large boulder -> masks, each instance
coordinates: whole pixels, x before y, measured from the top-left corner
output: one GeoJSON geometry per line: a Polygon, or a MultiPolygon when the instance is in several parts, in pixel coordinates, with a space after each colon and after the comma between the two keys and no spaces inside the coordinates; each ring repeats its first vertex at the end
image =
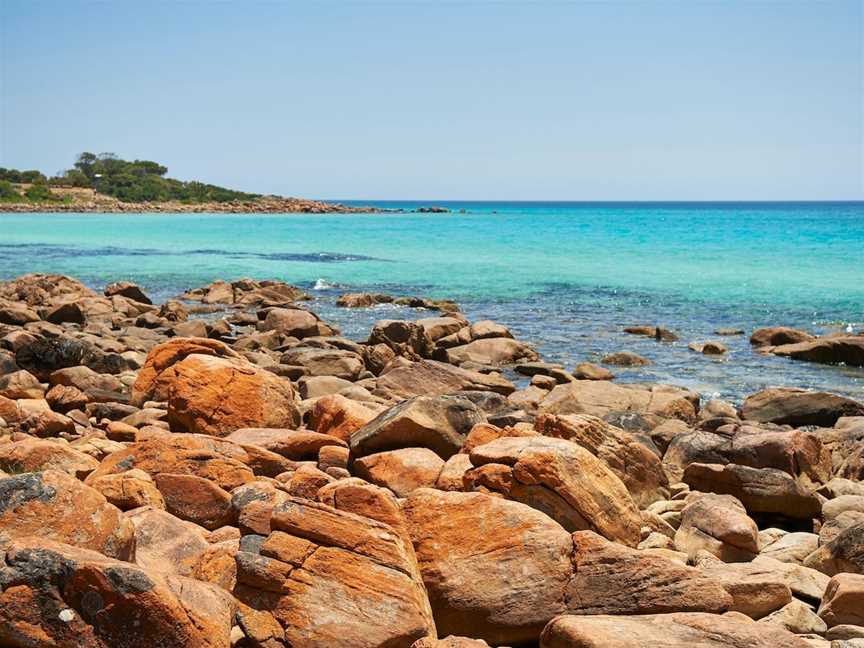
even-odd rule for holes
{"type": "Polygon", "coordinates": [[[309,426],[319,433],[328,435],[347,442],[353,433],[374,419],[380,412],[381,407],[374,403],[362,403],[348,398],[339,394],[330,394],[318,398],[313,406],[309,415],[309,426]]]}
{"type": "Polygon", "coordinates": [[[689,422],[694,421],[698,412],[699,396],[694,392],[682,388],[665,385],[620,385],[605,381],[576,381],[556,386],[542,402],[539,409],[540,413],[559,414],[588,414],[603,418],[610,414],[623,412],[630,413],[650,414],[666,418],[676,418],[689,422]]]}
{"type": "Polygon", "coordinates": [[[387,410],[352,434],[350,441],[351,455],[356,459],[373,453],[410,447],[430,448],[445,460],[460,450],[465,440],[465,436],[473,426],[486,420],[485,414],[470,400],[460,396],[418,396],[403,402],[387,410]]]}
{"type": "Polygon", "coordinates": [[[434,351],[434,343],[422,325],[415,322],[398,320],[382,320],[375,323],[368,340],[369,345],[383,344],[389,347],[398,355],[413,360],[431,357],[434,351]]]}
{"type": "Polygon", "coordinates": [[[638,508],[620,479],[600,460],[582,447],[570,441],[540,436],[526,437],[504,437],[473,449],[470,454],[471,463],[480,471],[490,465],[499,466],[498,471],[508,475],[503,490],[504,495],[544,512],[570,531],[592,530],[611,540],[635,547],[640,540],[641,519],[638,508]]]}
{"type": "Polygon", "coordinates": [[[625,616],[576,616],[572,615],[560,616],[551,621],[543,632],[540,643],[541,648],[808,648],[809,644],[788,631],[777,626],[750,621],[739,614],[675,613],[671,614],[625,616]]]}
{"type": "Polygon", "coordinates": [[[819,616],[831,627],[842,624],[849,625],[864,626],[864,574],[852,574],[842,573],[834,576],[829,582],[821,605],[818,612],[819,616]]]}
{"type": "Polygon", "coordinates": [[[633,435],[596,417],[588,415],[555,415],[543,414],[535,419],[535,429],[543,435],[567,439],[585,448],[603,461],[623,482],[638,505],[645,506],[664,497],[668,491],[668,481],[659,456],[633,435]]]}
{"type": "Polygon", "coordinates": [[[492,644],[516,644],[535,641],[543,627],[552,617],[565,611],[565,592],[571,576],[572,539],[563,528],[545,515],[525,505],[480,493],[445,492],[429,489],[417,489],[405,500],[402,507],[414,545],[440,637],[450,634],[476,637],[492,644]]]}
{"type": "Polygon", "coordinates": [[[864,404],[845,397],[823,392],[812,392],[801,389],[789,388],[770,388],[751,395],[745,400],[741,408],[742,418],[763,423],[787,424],[796,427],[811,425],[827,427],[833,426],[839,418],[849,416],[864,416],[864,404]]]}
{"type": "Polygon", "coordinates": [[[336,648],[369,648],[385,646],[409,646],[417,639],[436,634],[424,588],[417,574],[413,551],[396,529],[383,522],[312,501],[290,498],[274,507],[270,521],[272,529],[267,536],[244,536],[237,556],[238,584],[234,592],[241,603],[276,621],[284,634],[284,644],[297,648],[328,646],[336,648]]]}
{"type": "Polygon", "coordinates": [[[373,393],[384,398],[399,400],[419,395],[432,395],[453,393],[463,391],[487,391],[507,395],[515,391],[515,386],[508,380],[499,376],[471,371],[440,362],[428,360],[422,360],[406,366],[394,368],[378,378],[373,393]]]}
{"type": "Polygon", "coordinates": [[[296,427],[300,420],[295,394],[290,382],[236,357],[233,351],[214,341],[195,338],[173,339],[153,348],[133,387],[133,402],[139,404],[152,399],[168,401],[168,421],[174,430],[224,436],[237,429],[251,427],[296,427]],[[207,349],[206,353],[194,352],[199,348],[207,349]]]}
{"type": "Polygon", "coordinates": [[[731,607],[733,600],[722,586],[693,568],[687,567],[671,559],[628,548],[606,540],[591,531],[581,531],[573,534],[574,549],[573,560],[574,575],[567,588],[567,608],[570,613],[590,615],[599,614],[649,614],[673,612],[724,612],[731,607]]]}
{"type": "Polygon", "coordinates": [[[800,430],[782,431],[757,429],[749,426],[740,428],[730,435],[698,430],[675,436],[671,441],[663,457],[663,466],[673,480],[680,480],[686,467],[692,463],[731,463],[757,468],[772,468],[782,470],[795,477],[804,476],[812,483],[825,483],[831,478],[831,457],[817,434],[800,430]]]}
{"type": "Polygon", "coordinates": [[[182,646],[186,648],[229,648],[235,605],[229,593],[214,585],[179,576],[149,573],[136,565],[105,557],[99,553],[39,538],[30,538],[13,542],[6,548],[5,560],[0,560],[0,644],[10,646],[49,646],[87,648],[150,648],[154,646],[182,646]]]}
{"type": "Polygon", "coordinates": [[[737,498],[750,513],[776,514],[795,519],[810,519],[818,516],[821,511],[821,502],[816,494],[803,486],[786,472],[771,468],[758,469],[732,464],[723,465],[694,463],[689,465],[684,472],[683,480],[694,490],[731,495],[737,498]]]}
{"type": "Polygon", "coordinates": [[[62,472],[48,470],[43,472],[25,473],[0,479],[0,545],[12,539],[32,536],[74,545],[123,560],[130,560],[134,555],[134,530],[118,508],[108,503],[100,493],[62,472]]]}
{"type": "Polygon", "coordinates": [[[0,470],[12,473],[37,472],[50,469],[63,472],[82,480],[99,466],[99,462],[91,456],[75,449],[67,443],[54,440],[26,437],[16,441],[5,443],[0,443],[0,470]]]}
{"type": "Polygon", "coordinates": [[[458,365],[469,363],[492,366],[497,366],[511,364],[522,361],[534,361],[539,359],[537,352],[528,345],[507,337],[492,337],[477,339],[464,345],[454,347],[447,350],[447,358],[450,363],[458,365]]]}
{"type": "Polygon", "coordinates": [[[831,540],[821,546],[804,560],[804,565],[830,575],[846,572],[864,574],[864,521],[844,529],[831,540]]]}
{"type": "Polygon", "coordinates": [[[740,501],[730,495],[719,495],[708,493],[691,493],[685,500],[685,505],[681,512],[681,521],[675,535],[675,545],[676,549],[687,554],[691,559],[700,551],[707,551],[724,562],[750,561],[759,553],[759,538],[757,525],[747,514],[746,510],[740,501]]]}

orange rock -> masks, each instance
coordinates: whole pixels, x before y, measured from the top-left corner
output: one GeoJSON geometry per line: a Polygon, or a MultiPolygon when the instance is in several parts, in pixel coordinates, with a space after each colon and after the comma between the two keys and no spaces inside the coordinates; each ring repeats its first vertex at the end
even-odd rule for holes
{"type": "Polygon", "coordinates": [[[513,437],[536,436],[540,433],[533,430],[520,427],[506,427],[502,428],[488,423],[481,423],[474,426],[467,435],[465,442],[460,452],[463,453],[468,453],[475,448],[502,437],[513,437]]]}
{"type": "Polygon", "coordinates": [[[232,596],[217,586],[178,576],[149,573],[132,564],[111,559],[92,551],[35,538],[12,542],[0,566],[0,643],[15,646],[49,646],[85,648],[150,648],[154,646],[182,646],[186,648],[228,648],[235,605],[232,596]]]}
{"type": "Polygon", "coordinates": [[[242,461],[249,458],[242,448],[222,440],[187,434],[163,434],[138,442],[123,450],[113,453],[104,459],[99,466],[88,478],[88,482],[104,475],[121,473],[136,468],[154,477],[162,473],[195,475],[209,480],[226,490],[254,480],[253,471],[242,461]]]}
{"type": "Polygon", "coordinates": [[[183,520],[189,521],[211,530],[232,523],[231,497],[226,491],[207,479],[193,475],[161,473],[155,477],[156,486],[165,500],[165,507],[167,511],[183,520]]]}
{"type": "Polygon", "coordinates": [[[100,493],[62,472],[48,470],[43,472],[26,473],[0,479],[0,544],[8,539],[32,536],[62,542],[86,549],[91,549],[118,559],[129,560],[134,554],[134,534],[132,525],[124,519],[120,510],[108,503],[100,493]]]}
{"type": "Polygon", "coordinates": [[[572,539],[561,526],[544,514],[520,503],[479,493],[446,492],[420,488],[403,501],[402,508],[414,545],[439,634],[469,635],[496,645],[505,644],[512,645],[535,642],[546,622],[565,611],[565,590],[571,576],[572,539]]]}
{"type": "Polygon", "coordinates": [[[310,416],[310,425],[315,431],[332,436],[345,441],[349,440],[352,433],[373,419],[378,415],[378,411],[359,402],[338,394],[330,394],[318,399],[312,409],[310,416]]]}
{"type": "Polygon", "coordinates": [[[168,421],[173,429],[219,436],[224,436],[237,429],[252,427],[297,427],[300,420],[294,390],[290,382],[253,365],[221,343],[200,338],[178,338],[152,348],[133,388],[133,403],[140,404],[151,399],[168,401],[168,421]]]}
{"type": "Polygon", "coordinates": [[[304,430],[281,429],[275,428],[245,428],[234,431],[226,437],[230,441],[243,445],[252,445],[260,447],[292,460],[302,460],[317,459],[319,451],[324,446],[339,446],[347,448],[347,444],[343,441],[330,435],[304,430]]]}
{"type": "Polygon", "coordinates": [[[404,497],[417,488],[435,486],[445,462],[433,451],[426,448],[403,448],[395,450],[377,453],[360,458],[354,462],[355,473],[360,477],[373,483],[390,489],[399,497],[404,497]]]}
{"type": "Polygon", "coordinates": [[[35,472],[48,469],[60,471],[80,479],[84,478],[99,466],[99,462],[92,457],[71,447],[68,443],[53,440],[25,437],[17,441],[0,444],[0,470],[14,473],[29,472],[35,472]]]}
{"type": "Polygon", "coordinates": [[[106,475],[94,479],[89,482],[90,486],[101,493],[112,504],[124,511],[144,506],[152,506],[162,509],[166,508],[164,500],[149,474],[143,471],[134,469],[123,473],[106,475]]]}
{"type": "Polygon", "coordinates": [[[479,466],[489,463],[511,465],[516,482],[507,496],[545,512],[569,530],[593,530],[607,538],[635,548],[640,540],[641,517],[638,508],[621,480],[600,460],[584,448],[570,441],[541,436],[531,437],[505,437],[474,449],[470,454],[472,464],[479,466]]]}

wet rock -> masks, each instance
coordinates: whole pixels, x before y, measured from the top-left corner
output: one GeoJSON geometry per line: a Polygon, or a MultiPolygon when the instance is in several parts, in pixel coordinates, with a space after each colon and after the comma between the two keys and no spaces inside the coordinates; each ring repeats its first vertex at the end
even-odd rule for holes
{"type": "Polygon", "coordinates": [[[768,327],[755,330],[751,335],[750,342],[754,347],[774,346],[799,343],[815,339],[812,335],[803,331],[787,327],[768,327]]]}
{"type": "Polygon", "coordinates": [[[603,364],[625,367],[634,367],[652,365],[651,361],[634,353],[626,351],[622,351],[606,355],[602,359],[603,364]]]}
{"type": "Polygon", "coordinates": [[[809,341],[778,346],[771,350],[776,355],[789,357],[793,359],[824,364],[841,364],[849,366],[860,367],[864,366],[864,336],[858,335],[857,336],[835,337],[822,337],[809,341]]]}
{"type": "Polygon", "coordinates": [[[688,345],[688,349],[704,355],[722,355],[726,353],[728,349],[725,345],[717,341],[707,341],[705,342],[693,342],[688,345]]]}
{"type": "Polygon", "coordinates": [[[373,306],[377,304],[392,303],[394,299],[392,296],[378,293],[348,293],[340,296],[336,302],[337,306],[349,308],[361,308],[373,306]]]}

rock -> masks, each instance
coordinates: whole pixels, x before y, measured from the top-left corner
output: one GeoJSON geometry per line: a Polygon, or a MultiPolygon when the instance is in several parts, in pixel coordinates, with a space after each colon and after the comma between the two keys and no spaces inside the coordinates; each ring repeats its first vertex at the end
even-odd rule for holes
{"type": "Polygon", "coordinates": [[[309,417],[309,424],[316,432],[347,441],[353,433],[374,419],[380,413],[377,407],[371,404],[367,405],[347,398],[338,394],[324,396],[316,400],[309,417]]]}
{"type": "Polygon", "coordinates": [[[85,366],[63,368],[53,372],[49,375],[48,380],[51,385],[59,385],[75,387],[85,393],[89,393],[101,391],[108,392],[125,392],[125,384],[114,375],[98,373],[85,366]]]}
{"type": "Polygon", "coordinates": [[[0,376],[0,396],[15,400],[18,399],[40,399],[44,397],[45,393],[45,389],[36,377],[25,370],[19,370],[0,376]]]}
{"type": "Polygon", "coordinates": [[[727,347],[719,341],[708,341],[704,342],[693,342],[688,345],[688,348],[693,351],[707,355],[724,355],[727,351],[727,347]]]}
{"type": "Polygon", "coordinates": [[[393,350],[398,355],[413,360],[432,357],[435,345],[423,326],[415,322],[396,320],[381,320],[374,325],[368,341],[368,345],[384,344],[393,350]]]}
{"type": "Polygon", "coordinates": [[[864,626],[864,574],[852,574],[843,573],[833,576],[829,582],[821,605],[818,612],[819,616],[831,627],[842,624],[864,626]]]}
{"type": "Polygon", "coordinates": [[[137,302],[150,305],[152,302],[136,284],[129,282],[123,281],[109,284],[104,291],[105,296],[110,297],[114,295],[119,295],[133,300],[137,302]]]}
{"type": "Polygon", "coordinates": [[[747,516],[746,510],[739,500],[729,495],[718,495],[706,493],[691,493],[685,500],[685,505],[681,512],[681,523],[674,537],[676,549],[687,554],[691,560],[701,551],[706,551],[725,562],[750,561],[759,553],[759,543],[758,528],[755,522],[747,516]]]}
{"type": "Polygon", "coordinates": [[[610,370],[595,364],[587,362],[577,364],[572,375],[579,380],[612,380],[616,377],[610,370]]]}
{"type": "Polygon", "coordinates": [[[823,337],[794,344],[786,344],[777,346],[771,350],[776,355],[789,357],[793,359],[826,364],[839,364],[858,367],[864,366],[864,336],[859,335],[855,336],[833,337],[823,337]]]}
{"type": "Polygon", "coordinates": [[[790,589],[794,596],[809,602],[818,603],[823,596],[829,580],[827,576],[818,571],[800,565],[780,562],[767,556],[760,555],[750,563],[745,568],[769,577],[782,580],[790,589]]]}
{"type": "Polygon", "coordinates": [[[769,557],[782,562],[801,564],[806,557],[818,548],[819,538],[818,534],[803,532],[787,533],[777,540],[763,545],[760,555],[769,557]]]}
{"type": "Polygon", "coordinates": [[[650,414],[665,418],[676,418],[686,421],[694,421],[698,410],[699,396],[694,392],[676,387],[660,385],[643,386],[614,384],[607,381],[575,381],[555,387],[541,404],[539,412],[553,414],[588,414],[602,418],[619,413],[631,413],[650,414]]]}
{"type": "Polygon", "coordinates": [[[680,480],[686,467],[692,463],[733,463],[754,468],[773,468],[782,470],[794,477],[804,477],[807,483],[816,484],[829,481],[831,473],[831,460],[829,454],[816,434],[799,430],[789,431],[767,431],[746,427],[742,427],[732,433],[719,434],[700,430],[678,435],[672,439],[663,457],[663,465],[672,480],[680,480]]]}
{"type": "Polygon", "coordinates": [[[514,644],[535,641],[546,622],[564,611],[565,591],[571,575],[570,557],[573,545],[569,534],[547,516],[524,505],[479,493],[462,493],[417,489],[405,500],[402,507],[416,552],[439,634],[471,635],[495,645],[503,643],[514,644]]]}
{"type": "Polygon", "coordinates": [[[361,308],[373,306],[377,304],[390,303],[395,299],[391,296],[382,294],[364,293],[348,293],[340,296],[336,302],[337,306],[349,308],[361,308]]]}
{"type": "Polygon", "coordinates": [[[90,486],[101,493],[110,503],[124,511],[145,506],[152,506],[156,508],[165,509],[164,499],[152,479],[146,472],[134,469],[124,473],[105,475],[94,479],[89,482],[90,486]]]}
{"type": "Polygon", "coordinates": [[[251,445],[260,447],[292,460],[299,461],[317,459],[320,449],[326,446],[348,447],[346,443],[330,435],[303,430],[256,428],[244,428],[231,433],[225,439],[244,446],[251,445]]]}
{"type": "Polygon", "coordinates": [[[153,348],[133,387],[133,402],[140,404],[149,399],[157,398],[168,402],[168,421],[173,429],[222,437],[238,429],[250,427],[297,427],[300,419],[293,388],[289,382],[239,359],[224,357],[230,355],[215,341],[208,339],[204,345],[199,338],[177,338],[153,348]],[[199,347],[220,353],[223,357],[201,353],[184,354],[199,347]]]}
{"type": "Polygon", "coordinates": [[[85,341],[65,336],[32,340],[24,344],[16,350],[16,361],[20,368],[25,369],[41,380],[46,381],[51,373],[59,369],[84,365],[98,372],[116,374],[126,369],[128,362],[117,354],[105,354],[85,341]]]}
{"type": "Polygon", "coordinates": [[[280,363],[289,365],[305,367],[311,376],[333,376],[349,381],[357,380],[361,373],[366,369],[361,356],[350,351],[337,349],[324,349],[299,346],[288,350],[281,356],[280,363]]]}
{"type": "Polygon", "coordinates": [[[827,626],[809,605],[793,599],[789,604],[761,619],[759,623],[767,623],[776,625],[796,634],[806,634],[810,633],[822,635],[827,631],[827,626]]]}
{"type": "Polygon", "coordinates": [[[730,610],[742,613],[754,619],[759,619],[783,607],[792,601],[791,589],[782,576],[763,566],[752,563],[724,563],[704,552],[696,560],[696,564],[704,574],[720,583],[733,598],[730,610]]]}
{"type": "Polygon", "coordinates": [[[447,349],[447,360],[452,364],[460,365],[466,363],[474,363],[492,366],[498,366],[516,363],[522,361],[534,361],[539,359],[537,352],[527,345],[507,337],[489,337],[475,340],[467,344],[447,349]]]}
{"type": "Polygon", "coordinates": [[[147,648],[158,645],[194,648],[230,648],[229,636],[235,607],[231,595],[216,586],[177,576],[161,576],[147,572],[132,564],[108,558],[95,552],[41,539],[32,538],[12,543],[7,549],[4,562],[0,562],[0,638],[9,638],[15,646],[73,646],[84,648],[147,648]]]}
{"type": "Polygon", "coordinates": [[[534,436],[501,438],[476,448],[470,452],[471,463],[477,468],[491,463],[512,467],[513,485],[505,495],[542,511],[557,521],[567,530],[592,530],[609,539],[634,547],[639,543],[641,522],[638,509],[624,485],[606,465],[591,453],[575,443],[561,439],[534,436]]]}
{"type": "Polygon", "coordinates": [[[489,648],[489,644],[482,640],[472,639],[464,637],[456,637],[451,635],[441,639],[436,639],[429,637],[423,638],[412,644],[411,648],[489,648]]]}
{"type": "Polygon", "coordinates": [[[394,492],[397,497],[405,497],[418,488],[435,486],[445,462],[434,452],[426,448],[403,448],[374,454],[357,459],[354,463],[355,474],[371,483],[388,488],[394,492]]]}
{"type": "Polygon", "coordinates": [[[814,336],[803,331],[787,327],[768,327],[757,329],[751,334],[750,341],[751,345],[756,347],[773,346],[792,344],[813,340],[814,336]]]}
{"type": "Polygon", "coordinates": [[[574,575],[567,588],[567,612],[586,615],[603,614],[648,614],[674,612],[724,612],[732,606],[733,599],[721,586],[695,569],[683,566],[672,560],[632,549],[607,541],[590,530],[573,533],[574,549],[573,559],[574,575]]]}
{"type": "Polygon", "coordinates": [[[150,507],[144,507],[129,511],[125,516],[134,528],[135,540],[135,564],[150,573],[191,575],[193,565],[208,549],[210,545],[205,538],[205,529],[194,524],[183,521],[166,511],[150,507]]]}
{"type": "Polygon", "coordinates": [[[73,302],[69,302],[50,308],[45,312],[44,319],[49,322],[56,324],[69,323],[83,325],[86,320],[86,315],[80,305],[73,302]]]}
{"type": "Polygon", "coordinates": [[[372,519],[306,500],[290,499],[274,508],[271,520],[273,530],[254,551],[255,544],[237,554],[238,583],[235,594],[242,603],[261,612],[269,611],[284,629],[284,644],[298,648],[329,646],[340,648],[391,646],[408,646],[419,638],[436,633],[422,584],[416,576],[416,566],[411,549],[391,526],[372,519]]]}
{"type": "Polygon", "coordinates": [[[832,576],[841,572],[864,574],[864,523],[860,523],[843,530],[831,541],[821,546],[804,560],[804,565],[832,576]]]}
{"type": "Polygon", "coordinates": [[[14,305],[0,307],[0,324],[4,324],[14,326],[23,326],[30,322],[36,322],[40,320],[39,314],[35,311],[19,304],[12,304],[14,305]]]}
{"type": "Polygon", "coordinates": [[[156,486],[164,499],[166,510],[181,519],[189,521],[211,530],[233,523],[230,496],[226,491],[207,479],[193,475],[161,473],[155,476],[156,486]]]}
{"type": "Polygon", "coordinates": [[[482,411],[468,399],[460,396],[419,396],[403,402],[387,410],[352,434],[350,441],[351,454],[354,459],[378,452],[410,447],[431,449],[445,460],[460,450],[467,434],[474,425],[486,421],[482,411]]]}
{"type": "Polygon", "coordinates": [[[0,544],[11,539],[33,536],[70,544],[123,560],[130,560],[134,554],[134,541],[133,528],[122,516],[120,510],[108,503],[100,493],[64,473],[48,470],[43,472],[31,472],[0,479],[0,544]]]}
{"type": "Polygon", "coordinates": [[[743,329],[731,327],[727,327],[723,328],[718,328],[715,332],[716,335],[725,336],[733,336],[742,335],[746,332],[743,329]]]}
{"type": "Polygon", "coordinates": [[[45,470],[56,470],[82,480],[99,466],[99,462],[92,457],[71,447],[67,443],[51,440],[26,437],[18,441],[6,443],[0,443],[0,470],[12,473],[33,473],[45,470]]]}
{"type": "Polygon", "coordinates": [[[864,416],[864,404],[842,396],[821,392],[810,392],[802,389],[784,388],[770,388],[749,396],[744,402],[742,408],[742,419],[760,422],[791,425],[797,427],[812,425],[832,428],[839,418],[846,416],[864,416]]]}
{"type": "Polygon", "coordinates": [[[622,351],[606,355],[602,359],[602,363],[616,366],[629,367],[646,366],[652,364],[650,360],[631,352],[626,351],[622,351]]]}
{"type": "Polygon", "coordinates": [[[136,469],[144,471],[154,478],[161,473],[195,475],[209,480],[227,491],[256,479],[248,464],[253,460],[241,447],[229,442],[204,436],[184,434],[162,434],[139,441],[122,450],[110,454],[87,479],[89,483],[104,475],[117,474],[136,469]]]}
{"type": "Polygon", "coordinates": [[[540,648],[767,648],[807,648],[808,644],[783,628],[749,621],[736,614],[676,613],[670,614],[623,616],[585,616],[565,615],[553,619],[544,630],[540,640],[540,648]]]}
{"type": "Polygon", "coordinates": [[[377,379],[374,394],[396,400],[408,398],[419,395],[436,395],[464,391],[488,391],[506,395],[515,391],[515,386],[509,381],[499,376],[488,375],[455,367],[445,363],[427,360],[422,360],[403,367],[393,369],[377,379]]]}
{"type": "Polygon", "coordinates": [[[567,439],[580,445],[602,460],[622,481],[638,505],[643,507],[659,499],[663,499],[668,492],[668,482],[659,457],[633,435],[596,417],[588,415],[565,415],[561,416],[542,414],[535,419],[535,429],[542,435],[567,439]]]}
{"type": "Polygon", "coordinates": [[[723,465],[694,463],[689,465],[684,472],[683,481],[695,490],[732,495],[742,502],[748,512],[776,514],[795,519],[808,519],[819,516],[821,510],[821,502],[814,493],[806,489],[785,472],[771,468],[756,469],[734,464],[723,465]]]}

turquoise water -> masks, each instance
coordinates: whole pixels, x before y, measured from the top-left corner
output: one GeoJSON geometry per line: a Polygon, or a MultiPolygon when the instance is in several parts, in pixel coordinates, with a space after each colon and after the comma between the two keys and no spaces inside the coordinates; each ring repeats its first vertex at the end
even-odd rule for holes
{"type": "MultiPolygon", "coordinates": [[[[456,299],[472,318],[492,318],[511,326],[519,336],[537,345],[546,358],[570,364],[624,348],[649,356],[656,365],[620,373],[626,381],[662,380],[690,386],[704,393],[737,399],[770,383],[829,389],[860,396],[864,393],[864,371],[856,369],[818,366],[753,355],[745,338],[725,338],[731,355],[720,362],[688,352],[686,342],[713,337],[715,328],[733,326],[747,330],[769,324],[797,326],[820,332],[864,325],[864,203],[649,204],[511,203],[441,203],[455,210],[453,214],[319,215],[180,215],[8,214],[0,216],[0,279],[34,271],[70,273],[97,287],[119,279],[135,280],[160,299],[219,278],[279,278],[308,288],[319,300],[312,308],[341,325],[348,336],[362,338],[377,317],[422,315],[388,306],[359,312],[336,309],[332,303],[341,292],[364,289],[456,299]],[[621,334],[622,325],[658,322],[677,331],[683,339],[672,346],[621,334]]],[[[384,206],[413,208],[421,203],[378,203],[384,206]]]]}

